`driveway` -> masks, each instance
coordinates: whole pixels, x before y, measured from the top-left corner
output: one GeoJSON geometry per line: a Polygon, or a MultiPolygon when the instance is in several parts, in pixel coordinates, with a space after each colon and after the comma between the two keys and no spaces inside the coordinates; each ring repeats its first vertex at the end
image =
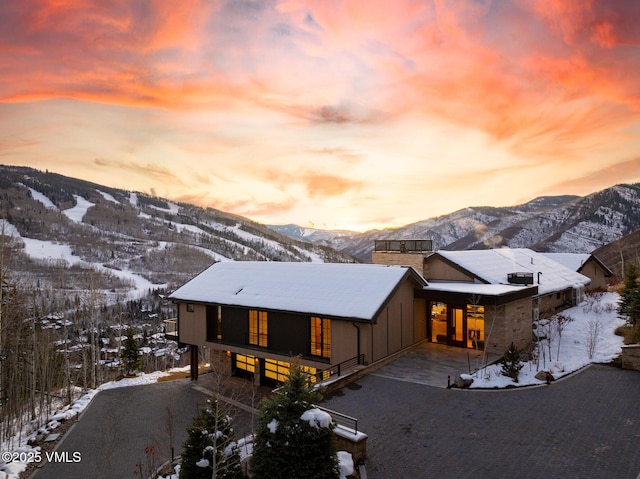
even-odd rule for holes
{"type": "Polygon", "coordinates": [[[450,381],[452,385],[457,376],[462,373],[470,373],[482,367],[485,361],[489,362],[500,358],[496,356],[482,357],[484,352],[453,347],[439,344],[423,342],[423,343],[384,367],[373,372],[372,375],[438,387],[446,387],[450,381]]]}
{"type": "MultiPolygon", "coordinates": [[[[467,478],[569,479],[574,478],[637,479],[640,472],[640,373],[598,364],[548,386],[496,391],[460,390],[435,387],[412,380],[413,372],[402,376],[397,361],[348,386],[325,400],[323,406],[359,418],[358,429],[368,434],[368,458],[366,466],[369,479],[467,478]]],[[[398,361],[409,359],[408,355],[398,361]]]]}
{"type": "MultiPolygon", "coordinates": [[[[595,478],[638,479],[640,471],[640,373],[596,365],[548,386],[501,391],[486,391],[446,389],[446,378],[467,370],[475,359],[464,351],[427,347],[417,349],[339,391],[324,401],[323,406],[359,418],[358,428],[369,435],[367,470],[369,479],[466,478],[541,478],[548,479],[595,478]]],[[[96,396],[81,418],[58,446],[57,452],[81,453],[80,463],[48,463],[35,473],[35,479],[120,478],[133,477],[140,464],[144,472],[168,459],[167,407],[175,406],[174,430],[176,455],[180,453],[188,425],[208,398],[204,391],[214,387],[210,377],[204,374],[196,384],[183,380],[103,391],[96,396]],[[145,454],[145,447],[155,445],[153,458],[145,454]]],[[[251,429],[251,414],[239,412],[236,428],[239,438],[251,429]]],[[[256,400],[265,392],[258,390],[256,400]]]]}
{"type": "MultiPolygon", "coordinates": [[[[211,385],[210,375],[201,375],[202,381],[195,382],[185,379],[146,385],[105,390],[98,393],[80,419],[61,441],[56,451],[60,453],[68,452],[69,462],[45,463],[32,477],[36,479],[46,479],[127,478],[140,477],[139,470],[143,471],[143,477],[170,458],[170,443],[167,425],[172,424],[174,435],[173,445],[177,456],[181,453],[183,443],[187,435],[186,429],[210,396],[207,390],[211,385]],[[80,462],[73,462],[74,453],[80,453],[80,462]],[[173,411],[173,420],[168,420],[168,410],[173,411]],[[148,447],[153,447],[153,455],[145,452],[148,447]]],[[[234,409],[233,413],[238,415],[234,424],[239,438],[250,429],[250,413],[234,409]]]]}

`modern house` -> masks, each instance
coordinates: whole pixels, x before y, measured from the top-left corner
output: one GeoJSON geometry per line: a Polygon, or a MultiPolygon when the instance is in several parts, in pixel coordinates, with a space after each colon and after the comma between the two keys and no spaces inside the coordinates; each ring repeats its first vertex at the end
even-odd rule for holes
{"type": "Polygon", "coordinates": [[[428,283],[411,267],[362,264],[289,263],[281,262],[221,262],[213,265],[168,296],[178,307],[176,329],[178,342],[191,346],[192,379],[197,378],[197,348],[206,348],[225,352],[232,373],[252,378],[261,384],[274,384],[285,379],[293,356],[299,356],[302,365],[311,374],[333,371],[344,364],[363,364],[375,362],[427,338],[426,302],[414,294],[428,283]]]}
{"type": "Polygon", "coordinates": [[[585,288],[591,281],[588,277],[540,253],[527,249],[502,249],[461,251],[431,251],[431,242],[423,240],[378,241],[372,258],[375,264],[342,264],[263,262],[226,262],[216,263],[168,296],[178,305],[177,321],[166,331],[182,344],[191,346],[192,378],[197,378],[198,350],[222,351],[231,373],[250,378],[261,384],[276,384],[286,377],[293,357],[297,357],[308,372],[323,378],[348,365],[374,363],[422,341],[484,351],[488,354],[501,356],[512,342],[522,350],[532,344],[532,322],[582,301],[585,288]]]}
{"type": "Polygon", "coordinates": [[[572,270],[587,276],[591,281],[586,290],[606,290],[614,275],[612,271],[593,254],[565,253],[542,253],[543,255],[572,270]]]}
{"type": "Polygon", "coordinates": [[[589,282],[589,278],[529,249],[502,249],[459,251],[430,251],[431,243],[419,240],[389,240],[376,242],[372,262],[380,264],[411,265],[420,271],[429,284],[415,294],[426,301],[428,313],[428,339],[432,342],[473,349],[481,349],[493,354],[501,355],[512,341],[519,348],[523,349],[531,344],[532,321],[541,317],[550,316],[560,309],[582,302],[585,287],[589,282]]]}

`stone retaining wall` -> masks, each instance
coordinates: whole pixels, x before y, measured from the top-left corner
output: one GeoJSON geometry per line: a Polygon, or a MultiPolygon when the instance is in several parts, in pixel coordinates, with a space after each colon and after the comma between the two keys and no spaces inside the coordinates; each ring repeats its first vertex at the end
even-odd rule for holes
{"type": "Polygon", "coordinates": [[[634,344],[630,345],[626,345],[622,347],[622,368],[625,369],[637,370],[640,371],[640,344],[634,344]]]}

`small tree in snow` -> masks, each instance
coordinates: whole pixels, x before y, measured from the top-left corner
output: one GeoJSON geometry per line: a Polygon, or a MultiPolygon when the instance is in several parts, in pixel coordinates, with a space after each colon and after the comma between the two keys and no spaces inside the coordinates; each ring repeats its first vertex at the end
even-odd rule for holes
{"type": "Polygon", "coordinates": [[[521,359],[521,355],[520,351],[516,348],[513,342],[512,342],[507,350],[504,354],[501,363],[502,363],[501,368],[502,375],[510,377],[517,383],[519,378],[519,373],[523,366],[521,359]]]}
{"type": "Polygon", "coordinates": [[[600,338],[601,330],[601,321],[599,317],[594,318],[590,318],[587,325],[587,329],[585,335],[585,344],[589,359],[592,360],[596,352],[598,343],[600,338]]]}
{"type": "Polygon", "coordinates": [[[623,289],[620,292],[620,299],[618,307],[618,314],[630,324],[628,325],[635,326],[640,320],[640,275],[635,265],[631,264],[627,268],[625,272],[625,280],[623,289]]]}
{"type": "Polygon", "coordinates": [[[568,324],[574,321],[573,317],[567,314],[563,314],[559,313],[552,317],[552,322],[555,328],[557,335],[558,340],[556,361],[559,361],[560,353],[560,348],[561,344],[562,334],[564,330],[568,324]]]}
{"type": "Polygon", "coordinates": [[[258,428],[255,440],[251,465],[252,477],[256,479],[338,479],[339,473],[335,443],[333,432],[334,425],[327,413],[315,408],[314,404],[321,399],[320,393],[314,388],[309,379],[303,372],[298,363],[294,362],[291,366],[289,377],[281,388],[275,391],[273,396],[263,401],[258,421],[258,428]]]}
{"type": "Polygon", "coordinates": [[[240,479],[245,477],[241,469],[239,450],[235,441],[231,418],[217,400],[208,400],[207,405],[195,419],[188,429],[188,436],[184,444],[180,474],[180,479],[240,479]]]}
{"type": "Polygon", "coordinates": [[[126,332],[126,338],[123,344],[123,349],[121,353],[121,358],[124,365],[125,376],[129,376],[135,371],[139,370],[141,362],[139,345],[137,339],[134,338],[134,330],[130,325],[126,332]]]}

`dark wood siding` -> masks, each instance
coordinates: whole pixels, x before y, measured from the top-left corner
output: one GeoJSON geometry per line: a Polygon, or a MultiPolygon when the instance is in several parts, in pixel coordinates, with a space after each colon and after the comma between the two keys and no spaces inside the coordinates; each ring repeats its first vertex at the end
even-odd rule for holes
{"type": "Polygon", "coordinates": [[[309,354],[310,330],[310,316],[291,313],[277,312],[269,312],[268,339],[269,349],[275,351],[285,354],[290,354],[294,356],[300,354],[305,356],[309,354]]]}
{"type": "Polygon", "coordinates": [[[212,342],[217,340],[217,325],[218,307],[215,305],[206,305],[206,338],[208,342],[212,342]]]}
{"type": "Polygon", "coordinates": [[[234,345],[244,345],[248,344],[248,309],[223,306],[222,309],[222,334],[223,342],[234,345]]]}
{"type": "MultiPolygon", "coordinates": [[[[268,348],[262,348],[255,346],[249,347],[271,351],[286,355],[309,355],[310,331],[310,316],[286,312],[268,311],[268,348]]],[[[249,309],[226,306],[222,306],[222,343],[232,345],[249,346],[249,309]]]]}

